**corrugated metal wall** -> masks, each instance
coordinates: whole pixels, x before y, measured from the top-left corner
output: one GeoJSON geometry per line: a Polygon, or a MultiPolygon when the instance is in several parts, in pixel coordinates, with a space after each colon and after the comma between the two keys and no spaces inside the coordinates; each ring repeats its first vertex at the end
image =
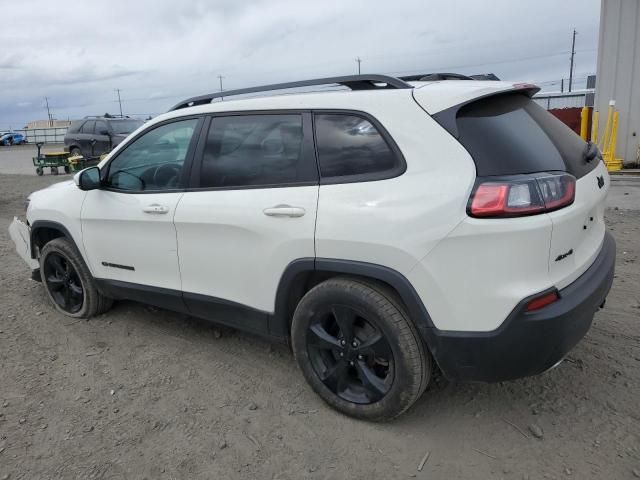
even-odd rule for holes
{"type": "Polygon", "coordinates": [[[538,94],[533,97],[533,100],[540,105],[548,110],[554,109],[573,108],[580,108],[585,106],[586,93],[580,93],[578,94],[538,94]]]}
{"type": "Polygon", "coordinates": [[[640,0],[601,0],[601,11],[595,108],[601,112],[600,119],[599,138],[602,138],[609,100],[616,100],[616,107],[620,112],[617,148],[616,156],[623,158],[625,163],[633,163],[639,160],[640,134],[640,0]]]}

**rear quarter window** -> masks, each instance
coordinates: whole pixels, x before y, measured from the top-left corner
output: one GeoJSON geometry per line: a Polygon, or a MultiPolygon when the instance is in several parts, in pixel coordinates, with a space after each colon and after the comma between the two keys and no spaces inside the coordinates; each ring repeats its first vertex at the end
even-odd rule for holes
{"type": "Polygon", "coordinates": [[[359,115],[344,113],[315,113],[315,129],[318,158],[321,176],[323,180],[334,181],[358,181],[377,180],[396,176],[404,172],[404,162],[397,148],[385,136],[379,127],[372,120],[359,115]]]}
{"type": "Polygon", "coordinates": [[[587,144],[568,127],[525,95],[516,93],[493,96],[482,99],[461,107],[457,114],[458,139],[469,152],[475,162],[478,176],[489,176],[522,174],[546,171],[565,171],[579,178],[595,168],[597,161],[586,162],[583,157],[587,144]]]}

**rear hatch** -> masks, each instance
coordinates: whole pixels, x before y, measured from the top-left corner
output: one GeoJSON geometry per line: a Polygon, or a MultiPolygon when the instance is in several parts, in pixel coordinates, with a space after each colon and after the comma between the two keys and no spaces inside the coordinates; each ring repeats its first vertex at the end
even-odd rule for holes
{"type": "MultiPolygon", "coordinates": [[[[558,207],[537,211],[529,210],[526,214],[544,214],[550,217],[552,225],[548,263],[550,276],[557,287],[561,288],[575,279],[591,265],[600,250],[604,237],[604,201],[609,185],[609,179],[598,151],[530,98],[531,89],[502,92],[448,108],[432,115],[434,119],[455,136],[471,155],[476,165],[478,182],[497,182],[501,179],[518,182],[535,179],[548,174],[557,178],[571,178],[563,174],[575,176],[575,190],[572,202],[564,202],[558,207]]],[[[510,213],[510,217],[521,215],[510,213]]]]}

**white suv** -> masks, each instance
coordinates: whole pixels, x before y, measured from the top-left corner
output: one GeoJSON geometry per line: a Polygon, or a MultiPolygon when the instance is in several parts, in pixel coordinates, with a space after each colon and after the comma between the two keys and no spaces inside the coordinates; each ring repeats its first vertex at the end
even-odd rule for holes
{"type": "Polygon", "coordinates": [[[135,131],[97,166],[78,173],[74,179],[31,194],[25,222],[16,219],[9,229],[19,252],[43,284],[55,309],[69,316],[88,317],[107,311],[113,299],[133,299],[290,342],[305,379],[328,404],[349,415],[376,420],[393,418],[408,409],[424,392],[436,365],[449,380],[500,381],[542,372],[558,363],[589,329],[595,311],[603,304],[614,277],[615,243],[605,229],[603,210],[610,179],[597,151],[529,98],[537,89],[534,85],[472,80],[410,81],[376,74],[280,84],[208,95],[187,100],[135,131]],[[247,98],[244,94],[332,84],[321,91],[247,98]]]}

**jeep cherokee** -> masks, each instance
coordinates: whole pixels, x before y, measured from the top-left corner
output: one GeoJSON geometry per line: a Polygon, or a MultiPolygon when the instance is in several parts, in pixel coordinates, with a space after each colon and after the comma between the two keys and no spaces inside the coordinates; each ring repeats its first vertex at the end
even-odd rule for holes
{"type": "Polygon", "coordinates": [[[349,415],[374,420],[392,419],[408,409],[421,396],[437,366],[449,380],[500,381],[541,373],[558,363],[587,332],[597,309],[603,305],[614,275],[615,244],[602,219],[609,178],[597,147],[585,141],[531,100],[535,85],[473,80],[410,81],[379,75],[361,75],[257,87],[191,98],[136,130],[98,165],[78,173],[73,179],[31,194],[24,222],[16,217],[9,230],[19,253],[42,283],[54,308],[68,316],[87,318],[107,311],[114,299],[132,299],[287,341],[308,383],[328,404],[349,415]],[[247,94],[321,85],[338,86],[332,90],[247,98],[247,94]]]}

